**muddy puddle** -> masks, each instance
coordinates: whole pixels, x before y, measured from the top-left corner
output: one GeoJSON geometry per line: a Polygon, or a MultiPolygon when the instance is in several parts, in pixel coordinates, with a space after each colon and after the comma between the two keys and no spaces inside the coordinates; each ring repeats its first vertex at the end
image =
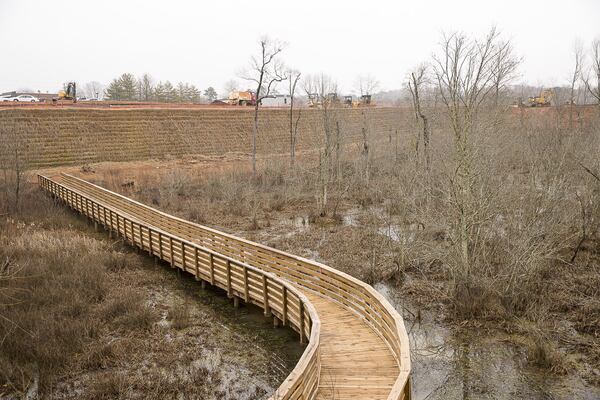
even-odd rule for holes
{"type": "MultiPolygon", "coordinates": [[[[432,311],[421,310],[401,295],[401,290],[385,282],[374,284],[375,289],[388,299],[404,318],[411,346],[413,400],[496,399],[509,399],[556,400],[569,399],[600,400],[600,389],[584,381],[576,372],[567,376],[559,375],[532,367],[527,360],[527,349],[516,344],[501,333],[479,333],[446,324],[443,317],[432,311]]],[[[401,243],[410,243],[415,240],[415,233],[422,228],[415,224],[405,226],[391,222],[376,229],[380,235],[401,243]]],[[[322,229],[301,217],[283,221],[281,227],[288,228],[284,235],[279,235],[280,229],[263,232],[267,237],[289,238],[294,235],[302,235],[312,229],[322,229]]],[[[353,209],[342,216],[341,226],[361,226],[361,211],[353,209]]],[[[317,261],[327,263],[320,255],[317,248],[306,246],[302,255],[317,261]]]]}
{"type": "Polygon", "coordinates": [[[473,332],[458,332],[440,322],[432,312],[420,311],[401,296],[396,289],[384,282],[373,285],[403,316],[408,333],[411,348],[413,400],[460,399],[530,399],[534,400],[559,399],[572,399],[595,400],[600,399],[600,390],[589,386],[582,380],[574,376],[564,377],[535,370],[527,366],[526,354],[524,350],[498,336],[490,336],[473,332]]]}

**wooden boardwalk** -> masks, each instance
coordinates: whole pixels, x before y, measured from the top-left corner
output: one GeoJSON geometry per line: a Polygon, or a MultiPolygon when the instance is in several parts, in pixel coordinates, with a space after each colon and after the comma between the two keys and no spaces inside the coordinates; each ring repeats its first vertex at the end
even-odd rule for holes
{"type": "Polygon", "coordinates": [[[408,340],[402,319],[389,303],[370,286],[330,267],[177,218],[75,177],[64,174],[53,178],[38,176],[41,187],[74,209],[92,219],[96,225],[101,224],[109,231],[154,256],[166,261],[174,268],[179,268],[194,275],[203,285],[210,284],[223,288],[237,305],[241,300],[262,307],[266,316],[273,317],[274,323],[286,325],[297,331],[302,342],[308,342],[306,349],[293,371],[273,395],[271,399],[385,399],[389,400],[410,399],[410,362],[408,340]]]}

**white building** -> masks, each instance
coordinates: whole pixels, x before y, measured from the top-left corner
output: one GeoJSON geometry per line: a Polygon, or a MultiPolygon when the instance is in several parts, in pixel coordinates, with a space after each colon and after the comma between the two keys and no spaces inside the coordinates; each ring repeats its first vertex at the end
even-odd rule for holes
{"type": "Polygon", "coordinates": [[[281,94],[277,94],[275,95],[271,95],[262,99],[260,104],[265,107],[290,107],[291,98],[289,95],[281,94]]]}

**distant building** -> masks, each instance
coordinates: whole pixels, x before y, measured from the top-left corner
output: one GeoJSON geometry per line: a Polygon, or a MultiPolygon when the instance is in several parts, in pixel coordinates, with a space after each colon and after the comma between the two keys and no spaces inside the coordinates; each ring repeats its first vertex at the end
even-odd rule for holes
{"type": "Polygon", "coordinates": [[[261,105],[265,107],[290,107],[291,99],[290,95],[280,94],[275,95],[271,95],[266,97],[261,100],[261,105]]]}

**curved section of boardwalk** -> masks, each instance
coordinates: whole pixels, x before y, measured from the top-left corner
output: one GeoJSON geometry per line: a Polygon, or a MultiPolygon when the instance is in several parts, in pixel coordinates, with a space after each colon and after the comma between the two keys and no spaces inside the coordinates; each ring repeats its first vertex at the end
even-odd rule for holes
{"type": "Polygon", "coordinates": [[[227,291],[228,295],[262,307],[267,315],[274,315],[279,321],[299,332],[301,341],[308,340],[308,346],[294,370],[272,397],[274,399],[381,399],[394,400],[410,398],[410,364],[408,340],[402,319],[386,300],[367,284],[322,264],[308,260],[174,217],[80,179],[65,174],[51,179],[39,175],[41,186],[73,208],[122,236],[132,244],[194,275],[199,279],[221,287],[227,291]]]}

